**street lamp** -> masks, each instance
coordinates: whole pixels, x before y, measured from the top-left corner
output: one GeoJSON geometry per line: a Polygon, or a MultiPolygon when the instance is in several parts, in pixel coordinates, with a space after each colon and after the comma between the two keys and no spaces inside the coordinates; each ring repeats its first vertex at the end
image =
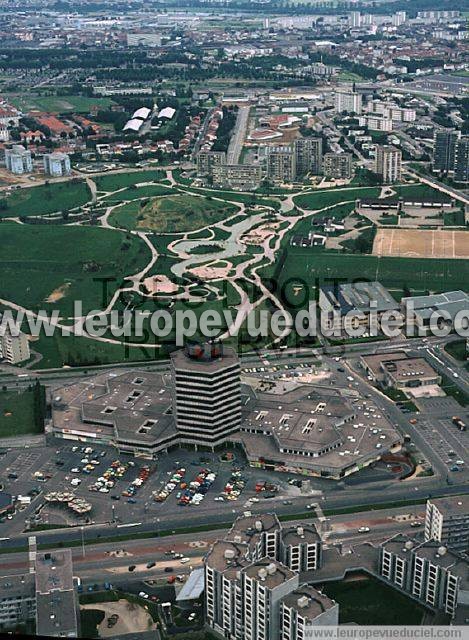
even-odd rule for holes
{"type": "Polygon", "coordinates": [[[82,526],[80,527],[81,535],[82,555],[83,559],[85,557],[85,553],[84,536],[84,527],[82,526]]]}

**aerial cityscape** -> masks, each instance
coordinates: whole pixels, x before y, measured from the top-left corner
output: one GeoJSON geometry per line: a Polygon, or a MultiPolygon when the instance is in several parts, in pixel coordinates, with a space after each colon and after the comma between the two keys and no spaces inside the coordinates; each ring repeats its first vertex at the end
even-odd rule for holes
{"type": "Polygon", "coordinates": [[[0,5],[0,625],[0,636],[136,640],[293,640],[383,638],[469,638],[469,0],[107,0],[1,0],[0,5]]]}

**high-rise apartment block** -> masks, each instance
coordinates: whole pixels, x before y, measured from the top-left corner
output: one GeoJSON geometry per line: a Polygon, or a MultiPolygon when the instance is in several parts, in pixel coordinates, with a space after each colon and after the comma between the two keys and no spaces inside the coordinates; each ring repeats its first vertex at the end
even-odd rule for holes
{"type": "Polygon", "coordinates": [[[71,171],[71,165],[69,156],[67,154],[60,152],[54,152],[49,154],[45,154],[43,157],[44,170],[46,174],[55,177],[60,177],[70,175],[71,171]]]}
{"type": "Polygon", "coordinates": [[[309,637],[315,637],[315,627],[328,625],[339,626],[339,605],[328,597],[311,586],[303,585],[282,599],[280,611],[281,640],[303,640],[309,637]]]}
{"type": "Polygon", "coordinates": [[[267,178],[273,182],[290,183],[296,179],[297,172],[296,163],[296,154],[292,146],[286,145],[269,147],[267,151],[267,178]]]}
{"type": "Polygon", "coordinates": [[[434,138],[433,163],[433,171],[446,173],[454,169],[455,147],[461,136],[461,132],[454,130],[446,129],[444,130],[435,131],[434,138]]]}
{"type": "Polygon", "coordinates": [[[362,95],[352,90],[337,90],[334,95],[335,105],[335,110],[339,113],[346,112],[350,113],[361,114],[362,110],[362,95]]]}
{"type": "Polygon", "coordinates": [[[29,342],[27,336],[17,328],[13,328],[6,323],[5,325],[0,327],[0,359],[3,359],[10,364],[15,365],[30,359],[30,353],[29,342]]]}
{"type": "Polygon", "coordinates": [[[323,161],[323,173],[326,178],[341,179],[349,179],[352,175],[352,155],[349,153],[325,153],[323,161]]]}
{"type": "Polygon", "coordinates": [[[449,496],[444,498],[429,499],[427,502],[425,524],[425,540],[435,540],[449,548],[464,551],[469,551],[469,496],[449,496]]]}
{"type": "Polygon", "coordinates": [[[398,11],[392,15],[392,23],[394,27],[399,27],[405,23],[406,21],[406,11],[398,11]]]}
{"type": "Polygon", "coordinates": [[[43,637],[75,638],[79,636],[80,626],[79,604],[73,574],[72,554],[70,549],[56,550],[36,553],[34,545],[34,551],[31,555],[32,561],[29,573],[0,577],[0,631],[12,631],[17,625],[35,621],[36,635],[43,637]]]}
{"type": "Polygon", "coordinates": [[[402,154],[401,150],[395,147],[386,145],[378,145],[376,148],[376,173],[384,184],[389,184],[401,181],[401,172],[402,154]]]}
{"type": "Polygon", "coordinates": [[[27,150],[21,145],[13,145],[11,149],[5,149],[5,157],[6,167],[11,173],[19,175],[26,173],[31,173],[33,170],[33,166],[31,152],[27,150]]]}
{"type": "Polygon", "coordinates": [[[338,605],[312,587],[301,587],[299,572],[319,568],[321,555],[321,541],[314,527],[282,529],[275,514],[245,515],[237,519],[225,539],[214,543],[205,560],[206,596],[206,623],[218,636],[235,640],[295,640],[301,637],[301,631],[306,630],[315,624],[338,624],[338,605]]]}
{"type": "Polygon", "coordinates": [[[362,16],[360,12],[361,11],[352,11],[349,15],[349,24],[352,28],[356,28],[361,26],[362,22],[362,16]]]}
{"type": "Polygon", "coordinates": [[[226,153],[223,151],[200,151],[197,155],[197,176],[204,176],[211,175],[213,167],[221,166],[226,164],[226,153]]]}
{"type": "Polygon", "coordinates": [[[469,137],[465,137],[458,140],[455,145],[454,152],[453,177],[454,180],[459,183],[469,183],[469,137]]]}
{"type": "Polygon", "coordinates": [[[296,172],[298,176],[306,175],[307,173],[311,173],[317,175],[321,172],[322,162],[322,138],[305,137],[307,138],[300,138],[294,142],[294,149],[296,157],[296,172]]]}
{"type": "Polygon", "coordinates": [[[380,558],[380,574],[382,578],[426,605],[436,610],[441,610],[453,617],[459,604],[463,604],[468,601],[469,591],[467,576],[467,562],[438,542],[430,541],[420,544],[404,535],[398,534],[382,544],[380,558]]]}

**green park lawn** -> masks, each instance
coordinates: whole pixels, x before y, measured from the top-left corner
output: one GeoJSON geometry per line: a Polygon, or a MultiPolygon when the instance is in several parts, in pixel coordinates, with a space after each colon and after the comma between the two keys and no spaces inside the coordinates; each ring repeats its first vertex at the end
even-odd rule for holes
{"type": "Polygon", "coordinates": [[[465,362],[467,361],[469,354],[466,344],[466,339],[460,339],[462,340],[457,340],[453,342],[448,343],[445,347],[445,351],[447,351],[451,356],[457,360],[465,362]]]}
{"type": "Polygon", "coordinates": [[[67,210],[84,205],[91,200],[90,191],[85,181],[72,180],[65,182],[56,182],[33,187],[29,187],[15,190],[1,200],[0,217],[17,217],[38,216],[67,210]]]}
{"type": "MultiPolygon", "coordinates": [[[[318,191],[305,193],[298,196],[294,197],[294,203],[301,208],[306,209],[320,209],[340,202],[353,201],[358,198],[377,198],[382,190],[378,187],[352,188],[345,187],[336,189],[318,191]]],[[[392,190],[396,193],[389,198],[401,197],[406,198],[415,198],[426,197],[436,201],[447,202],[449,197],[427,185],[419,184],[407,185],[393,186],[392,190]]]]}
{"type": "Polygon", "coordinates": [[[119,209],[111,219],[111,223],[115,224],[116,220],[124,221],[127,228],[134,228],[147,229],[164,233],[173,233],[196,230],[201,227],[213,224],[228,217],[236,212],[236,207],[231,204],[198,196],[177,193],[172,195],[153,199],[137,212],[128,207],[119,218],[119,209]],[[130,227],[130,216],[134,216],[133,227],[130,227]]]}
{"type": "Polygon", "coordinates": [[[126,202],[139,199],[151,198],[164,195],[169,195],[175,192],[169,187],[151,184],[140,187],[131,186],[115,193],[109,195],[104,198],[104,202],[107,204],[115,204],[121,202],[126,202]]]}
{"type": "Polygon", "coordinates": [[[310,192],[299,195],[293,198],[294,204],[303,209],[308,209],[312,210],[327,207],[343,202],[355,201],[358,197],[378,197],[381,189],[377,187],[355,188],[344,188],[310,192]]]}
{"type": "Polygon", "coordinates": [[[111,192],[140,183],[156,181],[163,179],[165,176],[164,172],[159,170],[144,170],[140,171],[134,171],[111,173],[98,176],[94,178],[98,190],[101,191],[111,192]]]}
{"type": "Polygon", "coordinates": [[[107,299],[121,283],[123,277],[140,271],[150,258],[149,248],[138,238],[119,231],[95,227],[61,226],[33,226],[6,222],[1,225],[2,241],[2,251],[0,255],[0,297],[31,309],[60,309],[65,315],[73,311],[73,300],[82,300],[84,310],[99,309],[108,301],[103,301],[103,278],[110,278],[107,299]],[[44,302],[56,290],[61,290],[64,296],[51,303],[44,302]]]}
{"type": "Polygon", "coordinates": [[[22,435],[38,433],[43,431],[36,426],[35,418],[34,399],[34,390],[29,390],[18,391],[0,391],[0,438],[22,435]]]}

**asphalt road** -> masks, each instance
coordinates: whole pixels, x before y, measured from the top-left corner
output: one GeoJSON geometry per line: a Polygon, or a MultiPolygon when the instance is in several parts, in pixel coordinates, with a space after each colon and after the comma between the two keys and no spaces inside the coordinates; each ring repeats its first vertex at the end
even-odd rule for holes
{"type": "MultiPolygon", "coordinates": [[[[146,540],[128,540],[124,542],[102,543],[80,546],[72,548],[74,572],[86,584],[110,582],[116,584],[136,579],[166,581],[169,575],[187,575],[192,569],[202,565],[203,559],[211,545],[226,534],[226,528],[198,534],[183,534],[146,540]],[[170,551],[181,554],[190,561],[183,563],[170,555],[170,551]],[[133,565],[136,569],[130,573],[128,567],[133,565]],[[155,566],[148,568],[147,564],[155,562],[155,566]]],[[[405,532],[419,535],[423,530],[424,508],[420,506],[390,509],[352,514],[344,516],[332,516],[316,526],[328,530],[324,535],[327,546],[342,544],[349,545],[365,541],[377,543],[399,532],[405,532]],[[359,533],[359,527],[369,527],[369,532],[359,533]],[[422,526],[414,529],[411,523],[418,522],[422,526]]],[[[28,557],[26,552],[2,555],[2,572],[6,574],[20,574],[28,570],[28,557]]],[[[284,526],[305,524],[305,519],[284,524],[284,526]]]]}

